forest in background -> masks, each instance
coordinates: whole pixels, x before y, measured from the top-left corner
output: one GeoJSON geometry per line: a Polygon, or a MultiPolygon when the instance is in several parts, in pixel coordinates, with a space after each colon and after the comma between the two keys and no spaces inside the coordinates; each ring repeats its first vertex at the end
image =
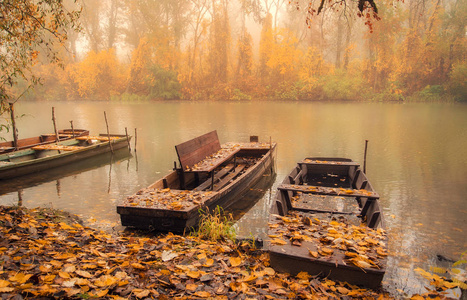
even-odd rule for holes
{"type": "MultiPolygon", "coordinates": [[[[70,33],[64,47],[56,45],[63,58],[62,65],[47,63],[45,59],[33,67],[43,83],[22,96],[27,99],[44,100],[52,99],[75,100],[81,99],[138,101],[150,99],[225,100],[273,99],[313,100],[368,100],[372,101],[431,100],[448,100],[467,101],[467,46],[467,0],[435,0],[377,1],[379,20],[361,16],[356,5],[348,4],[324,9],[320,14],[309,18],[306,1],[270,0],[237,1],[217,0],[99,0],[83,0],[78,3],[64,1],[72,10],[82,8],[80,19],[81,31],[70,33]]],[[[18,96],[28,87],[26,82],[16,86],[18,96]]]]}

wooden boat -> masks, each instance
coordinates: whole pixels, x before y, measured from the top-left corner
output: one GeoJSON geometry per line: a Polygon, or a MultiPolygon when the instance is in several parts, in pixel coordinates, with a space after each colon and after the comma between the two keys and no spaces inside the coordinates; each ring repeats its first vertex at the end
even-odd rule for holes
{"type": "MultiPolygon", "coordinates": [[[[57,141],[57,136],[54,134],[45,134],[38,136],[29,138],[21,139],[17,140],[17,146],[16,148],[13,141],[0,142],[0,154],[20,150],[27,149],[35,146],[53,143],[57,141]]],[[[82,129],[66,129],[58,131],[58,136],[60,141],[67,140],[75,137],[89,135],[89,131],[82,129]]]]}
{"type": "Polygon", "coordinates": [[[294,274],[305,271],[312,275],[319,275],[330,279],[373,288],[380,286],[386,268],[387,248],[387,240],[381,212],[378,201],[379,197],[358,164],[349,159],[339,158],[307,158],[299,162],[278,187],[275,203],[272,205],[268,228],[270,262],[272,267],[278,271],[294,274]]]}
{"type": "Polygon", "coordinates": [[[108,152],[129,146],[130,137],[123,135],[110,135],[110,142],[107,134],[102,134],[98,136],[83,135],[56,143],[52,143],[34,146],[26,149],[8,153],[0,154],[0,180],[6,179],[38,172],[61,166],[94,156],[99,154],[108,152]]]}
{"type": "Polygon", "coordinates": [[[132,157],[131,153],[125,148],[120,148],[112,153],[108,152],[93,156],[89,158],[81,160],[77,163],[73,163],[62,166],[58,168],[53,168],[35,173],[31,173],[26,176],[21,176],[8,179],[4,179],[0,180],[0,195],[14,192],[25,189],[45,183],[55,181],[64,178],[77,175],[81,173],[102,167],[108,165],[116,164],[117,163],[130,160],[132,157]]]}
{"type": "Polygon", "coordinates": [[[263,174],[273,168],[276,147],[276,143],[260,143],[255,139],[248,143],[229,143],[221,146],[217,136],[218,132],[214,131],[176,146],[175,147],[179,158],[180,166],[158,181],[127,198],[122,204],[117,206],[117,211],[120,215],[122,225],[137,228],[166,232],[182,232],[197,226],[200,214],[200,209],[214,209],[217,205],[227,208],[242,197],[242,194],[262,178],[263,174]]]}

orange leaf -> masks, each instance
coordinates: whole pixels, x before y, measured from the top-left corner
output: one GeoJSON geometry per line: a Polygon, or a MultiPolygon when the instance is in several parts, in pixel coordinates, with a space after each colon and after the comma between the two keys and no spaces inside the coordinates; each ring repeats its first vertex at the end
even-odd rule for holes
{"type": "Polygon", "coordinates": [[[242,258],[240,257],[230,257],[229,260],[232,267],[234,267],[239,266],[242,262],[242,258]]]}
{"type": "Polygon", "coordinates": [[[199,291],[194,294],[195,296],[203,298],[207,298],[211,296],[212,295],[208,292],[204,291],[199,291]]]}
{"type": "Polygon", "coordinates": [[[186,274],[188,276],[192,278],[196,279],[200,277],[200,272],[198,271],[189,270],[186,274]]]}
{"type": "Polygon", "coordinates": [[[209,258],[208,260],[207,258],[205,264],[203,264],[203,267],[211,267],[213,265],[214,261],[214,260],[209,258]]]}
{"type": "Polygon", "coordinates": [[[28,274],[26,275],[22,273],[18,273],[13,276],[9,278],[9,281],[14,281],[20,283],[18,284],[23,284],[34,274],[28,274]]]}

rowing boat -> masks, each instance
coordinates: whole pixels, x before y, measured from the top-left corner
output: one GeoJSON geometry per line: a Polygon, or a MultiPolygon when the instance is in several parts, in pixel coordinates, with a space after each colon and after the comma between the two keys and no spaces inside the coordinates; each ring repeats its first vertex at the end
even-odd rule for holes
{"type": "Polygon", "coordinates": [[[89,131],[82,129],[66,129],[62,130],[59,130],[56,136],[55,134],[44,134],[39,136],[22,139],[18,139],[16,148],[14,141],[10,141],[0,142],[0,153],[4,153],[11,152],[19,150],[27,149],[35,146],[53,143],[57,141],[57,136],[58,135],[59,141],[67,140],[75,137],[89,135],[89,131]]]}
{"type": "Polygon", "coordinates": [[[122,225],[137,228],[165,232],[183,232],[197,226],[200,215],[200,210],[212,210],[218,206],[227,208],[242,198],[245,193],[268,172],[273,171],[276,148],[276,143],[270,143],[251,142],[245,143],[228,143],[221,146],[217,138],[217,133],[214,131],[176,146],[180,166],[148,187],[140,190],[117,206],[117,212],[120,216],[122,225]]]}
{"type": "Polygon", "coordinates": [[[0,154],[0,180],[9,179],[20,176],[34,173],[62,166],[66,164],[77,162],[90,157],[129,146],[129,141],[131,137],[124,135],[112,135],[102,134],[98,136],[81,135],[72,138],[54,143],[42,144],[30,147],[26,149],[0,154]]]}
{"type": "Polygon", "coordinates": [[[278,271],[294,274],[306,272],[311,275],[319,275],[330,279],[373,288],[379,287],[385,273],[387,256],[387,240],[381,211],[378,202],[379,196],[358,164],[350,159],[340,158],[306,158],[298,163],[297,165],[278,187],[276,199],[272,206],[268,228],[270,262],[272,267],[278,271]]]}

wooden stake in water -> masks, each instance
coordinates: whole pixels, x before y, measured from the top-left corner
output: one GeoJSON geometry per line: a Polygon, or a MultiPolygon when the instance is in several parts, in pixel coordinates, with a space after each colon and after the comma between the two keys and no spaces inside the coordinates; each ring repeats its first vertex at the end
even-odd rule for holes
{"type": "Polygon", "coordinates": [[[13,133],[13,143],[15,150],[18,150],[18,138],[16,126],[14,112],[14,105],[13,103],[9,103],[10,109],[11,118],[13,133]]]}
{"type": "Polygon", "coordinates": [[[75,138],[75,133],[73,125],[73,121],[71,121],[73,120],[69,121],[71,125],[72,133],[73,138],[75,138]]]}
{"type": "Polygon", "coordinates": [[[134,151],[136,152],[137,138],[137,128],[135,128],[135,140],[134,151]]]}
{"type": "Polygon", "coordinates": [[[54,107],[52,107],[52,118],[54,129],[55,134],[56,138],[56,143],[57,145],[59,141],[60,141],[56,125],[56,121],[54,111],[54,107]]]}
{"type": "Polygon", "coordinates": [[[107,134],[109,142],[109,146],[111,150],[112,154],[114,153],[113,148],[110,137],[109,129],[106,113],[104,110],[105,123],[106,121],[107,134]]]}
{"type": "Polygon", "coordinates": [[[128,134],[127,127],[125,127],[125,130],[127,142],[129,151],[131,154],[131,149],[130,142],[128,134]]]}
{"type": "Polygon", "coordinates": [[[364,157],[364,162],[363,171],[366,175],[366,162],[367,152],[368,140],[365,140],[365,144],[364,157]]]}

